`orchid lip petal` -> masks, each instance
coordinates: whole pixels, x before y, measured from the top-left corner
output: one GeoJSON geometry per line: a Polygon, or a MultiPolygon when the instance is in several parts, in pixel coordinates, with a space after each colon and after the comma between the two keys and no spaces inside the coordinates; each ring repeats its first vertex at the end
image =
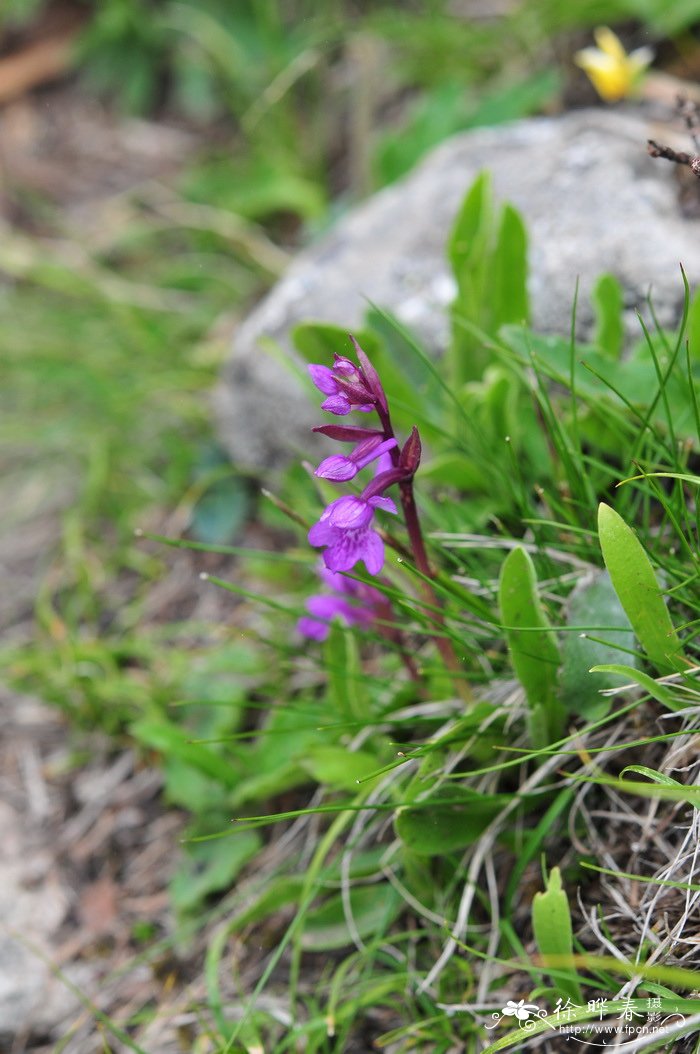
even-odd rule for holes
{"type": "Polygon", "coordinates": [[[312,526],[307,535],[309,543],[314,547],[331,544],[335,537],[335,532],[333,527],[326,521],[321,520],[312,526]]]}
{"type": "Polygon", "coordinates": [[[363,549],[363,559],[367,570],[370,574],[377,575],[381,570],[384,563],[384,544],[380,536],[374,531],[369,531],[363,549]]]}

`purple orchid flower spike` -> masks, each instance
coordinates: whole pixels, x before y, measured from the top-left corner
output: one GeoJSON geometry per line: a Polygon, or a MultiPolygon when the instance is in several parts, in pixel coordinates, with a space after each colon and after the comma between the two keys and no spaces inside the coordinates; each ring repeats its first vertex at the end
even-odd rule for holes
{"type": "MultiPolygon", "coordinates": [[[[438,627],[443,625],[439,601],[431,582],[434,575],[428,560],[413,491],[413,478],[420,464],[422,451],[419,432],[415,427],[401,449],[398,445],[391,420],[388,402],[378,373],[356,340],[351,336],[358,364],[344,356],[335,355],[332,368],[317,363],[308,366],[313,383],[326,396],[321,408],[338,416],[344,416],[355,410],[376,412],[379,426],[374,428],[323,424],[313,430],[337,441],[354,443],[351,454],[327,456],[316,469],[315,476],[338,482],[350,481],[364,468],[375,462],[373,478],[359,495],[347,495],[331,502],[307,534],[311,546],[324,547],[323,560],[329,572],[344,572],[363,562],[369,574],[377,576],[384,564],[384,541],[372,523],[377,508],[396,514],[396,504],[383,493],[397,483],[415,565],[423,577],[422,590],[438,627]]],[[[336,615],[351,623],[353,618],[345,595],[312,597],[299,629],[307,636],[320,641],[327,633],[327,622],[336,615]]],[[[459,661],[446,634],[436,633],[435,643],[448,669],[459,671],[459,661]]],[[[400,632],[396,631],[404,660],[412,676],[418,676],[415,664],[400,642],[400,632]]]]}

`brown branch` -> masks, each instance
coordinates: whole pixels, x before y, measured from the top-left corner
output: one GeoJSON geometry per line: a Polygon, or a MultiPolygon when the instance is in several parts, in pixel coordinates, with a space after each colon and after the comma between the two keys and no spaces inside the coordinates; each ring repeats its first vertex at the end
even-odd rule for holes
{"type": "Polygon", "coordinates": [[[665,159],[678,164],[688,166],[696,177],[700,178],[700,156],[692,155],[686,152],[676,151],[670,147],[661,145],[650,139],[647,143],[648,154],[652,157],[665,159]]]}

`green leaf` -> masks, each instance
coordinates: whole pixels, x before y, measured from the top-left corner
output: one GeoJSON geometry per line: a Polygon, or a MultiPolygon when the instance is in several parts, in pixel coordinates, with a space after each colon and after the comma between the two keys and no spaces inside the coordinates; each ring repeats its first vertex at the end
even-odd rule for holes
{"type": "Polygon", "coordinates": [[[668,687],[663,685],[646,674],[628,665],[620,664],[607,664],[591,667],[591,673],[610,673],[620,676],[626,681],[631,681],[639,686],[652,697],[671,710],[678,710],[683,708],[688,704],[681,699],[676,699],[668,687]]]}
{"type": "MultiPolygon", "coordinates": [[[[550,740],[556,737],[558,730],[557,705],[555,699],[559,655],[554,635],[538,596],[536,574],[532,560],[524,548],[518,547],[511,551],[503,564],[499,586],[499,606],[514,669],[525,691],[531,710],[539,706],[546,707],[550,740]]],[[[544,745],[538,735],[536,745],[544,745]]]]}
{"type": "Polygon", "coordinates": [[[256,831],[242,831],[234,837],[198,842],[186,845],[184,859],[170,882],[170,893],[178,913],[191,912],[200,907],[203,901],[211,894],[229,888],[236,876],[262,846],[262,839],[256,831]]]}
{"type": "Polygon", "coordinates": [[[475,179],[466,196],[459,211],[449,237],[447,248],[448,258],[457,281],[460,286],[468,280],[470,267],[479,257],[484,255],[488,247],[491,234],[491,224],[493,207],[491,174],[487,171],[482,171],[475,179]]]}
{"type": "Polygon", "coordinates": [[[382,185],[393,182],[411,170],[422,156],[439,143],[467,126],[469,112],[463,83],[459,81],[446,82],[422,94],[409,110],[407,117],[398,131],[383,131],[378,141],[373,160],[373,168],[377,181],[382,185]]]}
{"type": "Polygon", "coordinates": [[[240,776],[231,762],[206,745],[191,742],[188,738],[189,734],[179,727],[164,720],[152,719],[144,719],[132,725],[130,731],[136,740],[151,748],[159,751],[167,757],[177,757],[210,778],[232,789],[238,783],[240,776]]]}
{"type": "Polygon", "coordinates": [[[190,528],[193,536],[196,540],[212,544],[225,544],[233,542],[239,535],[251,510],[249,484],[239,476],[215,481],[202,495],[193,510],[190,528]]]}
{"type": "Polygon", "coordinates": [[[487,476],[479,464],[471,458],[462,453],[448,453],[438,455],[425,464],[421,464],[420,471],[421,480],[430,480],[436,483],[456,488],[463,491],[482,491],[489,483],[487,476]]]}
{"type": "Polygon", "coordinates": [[[301,762],[311,747],[317,744],[320,734],[318,728],[324,721],[325,716],[321,710],[310,706],[298,708],[281,705],[272,708],[255,742],[240,747],[237,756],[237,771],[235,787],[229,799],[232,808],[238,808],[247,802],[264,800],[297,786],[310,783],[308,775],[301,766],[301,762]]]}
{"type": "Polygon", "coordinates": [[[622,776],[629,772],[646,776],[653,782],[666,786],[679,787],[685,786],[669,776],[647,766],[637,765],[629,765],[624,768],[620,774],[622,776]]]}
{"type": "Polygon", "coordinates": [[[551,963],[553,972],[551,976],[556,989],[577,1004],[582,1003],[582,995],[579,983],[572,964],[570,975],[559,972],[567,970],[566,959],[573,955],[573,943],[571,915],[567,897],[563,889],[559,868],[554,867],[548,876],[546,892],[535,893],[532,908],[532,920],[535,939],[541,955],[545,961],[550,959],[559,960],[551,963]]]}
{"type": "MultiPolygon", "coordinates": [[[[385,931],[401,910],[403,902],[397,892],[387,883],[357,887],[350,890],[349,897],[351,914],[356,932],[364,939],[375,936],[385,931]]],[[[347,923],[342,895],[338,894],[329,899],[319,907],[309,912],[301,941],[303,948],[310,951],[324,951],[344,947],[353,944],[353,938],[347,923]]]]}
{"type": "Polygon", "coordinates": [[[623,297],[621,285],[613,274],[604,274],[598,280],[592,292],[592,299],[596,317],[595,343],[612,359],[619,360],[623,348],[624,330],[622,318],[623,304],[623,297]]]}
{"type": "MultiPolygon", "coordinates": [[[[309,320],[294,326],[291,332],[291,337],[295,347],[307,362],[331,365],[334,354],[347,356],[353,353],[348,334],[348,329],[341,326],[319,321],[309,320]]],[[[379,350],[379,342],[377,336],[367,329],[354,328],[353,333],[361,347],[371,359],[379,350]]]]}
{"type": "Polygon", "coordinates": [[[680,658],[681,643],[672,624],[660,587],[649,559],[635,533],[615,511],[604,503],[599,506],[598,524],[599,538],[603,557],[615,590],[642,647],[653,665],[664,673],[683,669],[684,665],[680,658]]]}
{"type": "Polygon", "coordinates": [[[318,784],[334,789],[354,789],[359,781],[367,777],[379,767],[380,763],[376,755],[360,751],[353,752],[338,746],[320,745],[312,748],[306,756],[301,759],[301,765],[318,784]]]}
{"type": "Polygon", "coordinates": [[[227,923],[227,929],[238,930],[253,923],[259,922],[290,904],[298,904],[304,890],[305,876],[280,876],[268,880],[259,896],[249,903],[227,923]]]}
{"type": "Polygon", "coordinates": [[[527,238],[526,229],[520,214],[509,204],[505,204],[502,213],[493,260],[491,293],[492,317],[491,332],[497,332],[501,325],[511,323],[526,323],[529,317],[529,304],[527,290],[527,238]]]}
{"type": "Polygon", "coordinates": [[[454,803],[444,804],[439,801],[431,803],[430,797],[418,805],[399,808],[394,823],[396,832],[407,849],[420,856],[439,856],[464,847],[474,842],[493,819],[511,801],[508,795],[484,795],[468,788],[451,787],[438,794],[437,798],[455,799],[454,803]]]}
{"type": "Polygon", "coordinates": [[[620,674],[611,670],[601,677],[591,677],[591,667],[612,663],[619,658],[621,649],[634,650],[635,640],[630,622],[620,603],[607,571],[599,571],[586,578],[572,593],[567,604],[566,626],[584,627],[589,624],[593,628],[590,636],[584,632],[567,632],[562,638],[562,664],[559,682],[559,697],[567,712],[579,714],[587,721],[597,720],[609,711],[612,700],[600,694],[605,689],[617,687],[620,683],[620,674]],[[606,643],[591,636],[605,639],[606,643]]]}
{"type": "Polygon", "coordinates": [[[324,663],[328,678],[328,695],[330,704],[337,716],[344,720],[365,719],[369,714],[369,702],[366,690],[367,682],[363,677],[355,635],[351,629],[335,621],[331,624],[328,637],[324,646],[324,663]]]}
{"type": "Polygon", "coordinates": [[[700,360],[700,289],[698,289],[690,304],[688,314],[686,329],[686,338],[688,342],[689,353],[692,360],[696,361],[700,360]]]}

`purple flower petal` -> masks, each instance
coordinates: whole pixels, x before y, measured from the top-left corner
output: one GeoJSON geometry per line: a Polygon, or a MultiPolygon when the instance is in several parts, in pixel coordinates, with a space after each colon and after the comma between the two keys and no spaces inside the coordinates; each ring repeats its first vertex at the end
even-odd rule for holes
{"type": "Polygon", "coordinates": [[[382,431],[375,429],[368,429],[356,426],[348,426],[330,424],[313,427],[313,432],[322,434],[332,439],[342,442],[352,442],[356,444],[365,439],[374,436],[381,438],[383,434],[382,431]]]}
{"type": "Polygon", "coordinates": [[[321,403],[321,408],[326,411],[334,414],[338,416],[344,416],[351,412],[352,407],[346,393],[339,392],[330,396],[321,403]]]}
{"type": "Polygon", "coordinates": [[[335,394],[338,390],[338,383],[331,369],[323,365],[317,364],[310,364],[307,368],[313,382],[316,387],[323,393],[329,395],[335,394]]]}
{"type": "Polygon", "coordinates": [[[370,503],[355,495],[347,495],[328,505],[329,515],[328,520],[331,525],[344,531],[365,527],[370,523],[373,516],[373,509],[370,503]]]}
{"type": "Polygon", "coordinates": [[[359,470],[358,466],[351,458],[340,455],[333,455],[323,460],[313,474],[318,477],[332,480],[338,482],[343,482],[353,479],[359,470]]]}
{"type": "Polygon", "coordinates": [[[328,620],[332,619],[336,615],[341,615],[345,616],[351,608],[347,601],[341,596],[326,595],[318,594],[310,597],[307,602],[306,607],[308,612],[312,615],[317,618],[328,620]]]}
{"type": "Polygon", "coordinates": [[[337,529],[328,523],[328,520],[322,517],[317,523],[312,526],[308,533],[308,540],[311,545],[315,547],[332,544],[336,537],[337,529]]]}
{"type": "Polygon", "coordinates": [[[308,639],[321,642],[325,640],[329,634],[330,626],[326,623],[312,618],[308,616],[303,616],[298,619],[296,628],[299,633],[308,639]]]}
{"type": "Polygon", "coordinates": [[[376,495],[368,500],[368,504],[375,508],[380,508],[384,511],[394,514],[397,514],[397,508],[395,503],[391,497],[376,495]]]}
{"type": "Polygon", "coordinates": [[[377,574],[382,568],[384,561],[384,545],[379,535],[371,529],[365,528],[352,531],[343,532],[332,545],[328,547],[324,554],[324,560],[327,567],[334,571],[349,571],[358,561],[364,561],[367,571],[371,574],[377,574]]]}
{"type": "Polygon", "coordinates": [[[357,366],[347,357],[334,354],[334,359],[333,372],[352,380],[359,379],[359,372],[357,366]]]}
{"type": "Polygon", "coordinates": [[[374,472],[375,477],[393,469],[393,463],[391,453],[387,451],[386,453],[382,454],[380,458],[377,461],[374,472]]]}
{"type": "Polygon", "coordinates": [[[369,532],[365,529],[340,532],[336,539],[326,550],[323,555],[326,566],[333,571],[348,571],[359,561],[364,559],[364,554],[366,546],[366,536],[369,532]]]}
{"type": "Polygon", "coordinates": [[[380,443],[372,442],[370,446],[370,439],[363,443],[359,444],[351,456],[357,463],[358,469],[362,469],[378,458],[380,458],[397,446],[396,440],[392,438],[380,443]]]}
{"type": "Polygon", "coordinates": [[[362,559],[369,574],[376,575],[381,571],[384,563],[384,544],[380,536],[375,531],[371,530],[366,533],[366,537],[364,542],[362,559]]]}

